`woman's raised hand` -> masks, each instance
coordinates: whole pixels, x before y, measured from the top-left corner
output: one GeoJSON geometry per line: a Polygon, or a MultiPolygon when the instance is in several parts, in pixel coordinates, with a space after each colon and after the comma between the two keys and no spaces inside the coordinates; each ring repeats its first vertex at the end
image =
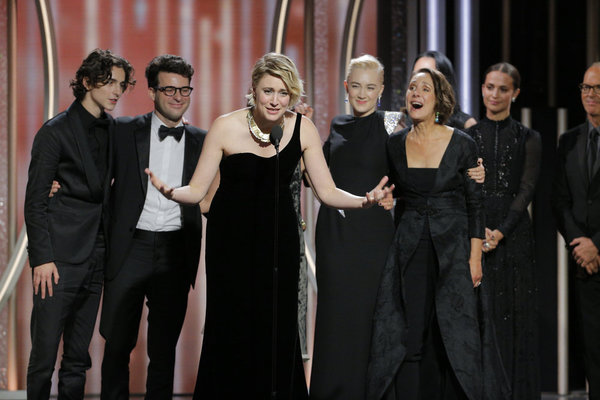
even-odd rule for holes
{"type": "Polygon", "coordinates": [[[391,194],[395,186],[393,184],[389,187],[385,187],[385,185],[388,181],[388,177],[384,176],[379,183],[374,189],[367,193],[361,207],[365,208],[369,208],[375,204],[383,200],[389,194],[391,194]]]}
{"type": "Polygon", "coordinates": [[[173,198],[173,192],[175,188],[170,187],[167,185],[150,171],[148,167],[143,171],[150,177],[150,181],[155,188],[159,190],[159,192],[165,196],[166,198],[171,199],[173,198]]]}
{"type": "Polygon", "coordinates": [[[386,211],[391,211],[394,207],[394,200],[392,192],[390,191],[383,199],[378,202],[379,206],[383,207],[386,211]]]}

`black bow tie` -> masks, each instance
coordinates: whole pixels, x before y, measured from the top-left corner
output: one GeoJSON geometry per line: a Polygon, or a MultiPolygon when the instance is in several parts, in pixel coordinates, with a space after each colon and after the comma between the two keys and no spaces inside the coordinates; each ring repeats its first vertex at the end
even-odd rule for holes
{"type": "Polygon", "coordinates": [[[169,128],[163,125],[161,125],[158,132],[160,141],[164,140],[167,136],[173,136],[175,140],[179,142],[181,139],[184,132],[184,127],[182,126],[171,128],[169,128]]]}

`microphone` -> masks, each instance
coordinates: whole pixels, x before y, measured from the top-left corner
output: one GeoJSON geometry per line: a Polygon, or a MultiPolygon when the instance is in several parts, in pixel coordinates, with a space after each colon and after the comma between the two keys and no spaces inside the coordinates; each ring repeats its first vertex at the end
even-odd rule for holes
{"type": "Polygon", "coordinates": [[[271,130],[270,136],[270,140],[272,144],[273,144],[277,151],[279,150],[279,144],[281,139],[283,135],[283,132],[281,126],[277,125],[275,125],[271,130]]]}
{"type": "Polygon", "coordinates": [[[282,126],[276,125],[271,129],[270,136],[270,141],[274,146],[276,151],[275,162],[275,170],[274,174],[275,182],[275,194],[274,221],[273,260],[273,272],[272,270],[273,280],[272,307],[272,333],[271,386],[271,397],[273,400],[277,398],[277,389],[276,385],[277,379],[277,353],[278,319],[277,315],[278,309],[278,246],[279,214],[279,144],[283,134],[282,126]]]}

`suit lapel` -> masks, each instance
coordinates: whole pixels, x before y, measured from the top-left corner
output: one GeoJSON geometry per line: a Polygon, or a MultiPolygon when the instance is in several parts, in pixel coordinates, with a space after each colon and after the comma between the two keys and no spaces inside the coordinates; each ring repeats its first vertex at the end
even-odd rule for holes
{"type": "Polygon", "coordinates": [[[107,167],[107,171],[104,183],[104,196],[107,201],[110,191],[111,183],[113,176],[113,168],[114,164],[113,155],[114,136],[115,130],[115,121],[111,116],[107,114],[107,118],[108,118],[110,122],[108,128],[108,145],[107,152],[108,150],[107,167]]]}
{"type": "Polygon", "coordinates": [[[94,163],[85,134],[85,129],[79,118],[75,117],[70,106],[67,112],[70,128],[79,152],[80,158],[87,181],[92,197],[96,201],[102,201],[103,197],[102,187],[96,166],[94,163]]]}
{"type": "Polygon", "coordinates": [[[588,187],[590,182],[588,177],[587,162],[587,155],[586,151],[587,141],[587,124],[583,124],[578,135],[576,145],[577,164],[579,168],[582,178],[584,182],[584,187],[588,187]]]}
{"type": "Polygon", "coordinates": [[[136,146],[140,179],[144,196],[147,192],[148,178],[144,170],[149,167],[149,166],[151,123],[151,114],[146,114],[143,119],[144,123],[135,130],[134,134],[136,146]]]}
{"type": "Polygon", "coordinates": [[[187,185],[190,181],[193,174],[199,157],[198,150],[200,147],[198,144],[198,138],[190,133],[188,129],[184,127],[185,133],[184,138],[185,138],[184,161],[183,168],[182,185],[187,185]]]}
{"type": "MultiPolygon", "coordinates": [[[[598,189],[600,182],[600,170],[598,167],[599,162],[600,164],[600,159],[597,159],[594,167],[595,171],[596,171],[592,177],[591,181],[589,182],[588,191],[590,192],[594,192],[598,189]]],[[[585,139],[584,142],[587,142],[588,132],[589,126],[588,127],[589,122],[583,125],[583,132],[579,135],[581,136],[585,139]]],[[[587,164],[586,162],[586,166],[587,168],[587,164]]]]}
{"type": "Polygon", "coordinates": [[[447,166],[451,159],[454,164],[459,158],[455,153],[457,149],[454,145],[455,138],[457,135],[455,131],[453,130],[449,141],[440,161],[439,165],[436,171],[433,185],[429,193],[432,193],[439,191],[437,190],[450,178],[446,174],[450,172],[454,171],[454,168],[448,168],[447,166]]]}

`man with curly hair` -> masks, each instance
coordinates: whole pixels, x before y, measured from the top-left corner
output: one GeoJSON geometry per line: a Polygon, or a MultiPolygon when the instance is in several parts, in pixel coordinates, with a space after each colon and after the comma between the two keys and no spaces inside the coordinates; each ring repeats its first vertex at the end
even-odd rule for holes
{"type": "Polygon", "coordinates": [[[108,219],[107,207],[109,190],[111,139],[109,133],[112,119],[105,111],[112,111],[128,86],[132,85],[133,68],[127,60],[107,50],[96,49],[86,57],[70,84],[76,99],[68,109],[46,122],[37,133],[32,147],[24,210],[29,243],[28,249],[33,283],[33,309],[31,317],[31,335],[32,345],[27,373],[27,398],[33,400],[49,398],[60,339],[63,338],[63,355],[59,372],[58,399],[83,399],[86,371],[92,366],[88,350],[96,320],[102,289],[108,219]],[[61,190],[52,197],[48,196],[53,181],[61,182],[61,190]]]}

